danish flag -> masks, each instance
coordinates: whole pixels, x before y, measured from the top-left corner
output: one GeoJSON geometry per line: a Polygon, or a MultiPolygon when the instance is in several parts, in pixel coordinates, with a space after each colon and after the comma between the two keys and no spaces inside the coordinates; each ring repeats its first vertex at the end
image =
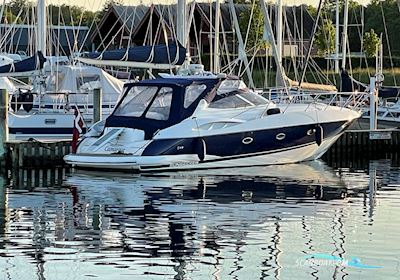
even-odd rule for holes
{"type": "Polygon", "coordinates": [[[72,153],[76,153],[80,134],[82,134],[84,125],[84,120],[78,107],[76,105],[74,108],[74,119],[73,136],[71,145],[72,147],[72,153]]]}

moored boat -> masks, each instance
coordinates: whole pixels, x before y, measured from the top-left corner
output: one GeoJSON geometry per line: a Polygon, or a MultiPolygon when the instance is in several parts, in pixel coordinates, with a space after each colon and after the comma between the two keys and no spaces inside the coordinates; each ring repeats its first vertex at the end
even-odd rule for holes
{"type": "Polygon", "coordinates": [[[292,163],[316,159],[320,157],[338,138],[351,123],[360,116],[359,112],[345,108],[316,103],[312,104],[285,104],[277,105],[248,89],[242,81],[235,79],[215,77],[195,78],[189,76],[185,78],[170,78],[147,80],[126,85],[125,92],[114,111],[107,119],[103,131],[93,130],[85,135],[78,148],[77,153],[65,156],[65,161],[73,167],[116,170],[120,169],[142,171],[192,169],[266,165],[292,163]]]}

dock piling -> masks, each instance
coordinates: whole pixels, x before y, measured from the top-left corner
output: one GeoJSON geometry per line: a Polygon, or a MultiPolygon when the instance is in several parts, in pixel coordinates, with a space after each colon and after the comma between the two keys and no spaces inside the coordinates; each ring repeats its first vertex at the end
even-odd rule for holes
{"type": "Polygon", "coordinates": [[[377,99],[376,78],[374,77],[370,77],[370,122],[370,131],[376,131],[377,127],[377,99]]]}
{"type": "Polygon", "coordinates": [[[102,90],[99,88],[97,88],[93,90],[93,124],[101,120],[102,116],[102,90]]]}
{"type": "Polygon", "coordinates": [[[9,103],[8,99],[8,94],[7,90],[3,89],[0,89],[0,158],[3,158],[5,155],[7,150],[6,147],[6,143],[8,140],[8,132],[9,134],[8,127],[8,107],[9,103]]]}

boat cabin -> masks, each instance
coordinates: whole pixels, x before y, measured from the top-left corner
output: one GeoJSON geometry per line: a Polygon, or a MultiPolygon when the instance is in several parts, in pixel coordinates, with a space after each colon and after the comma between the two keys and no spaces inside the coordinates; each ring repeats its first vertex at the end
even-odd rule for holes
{"type": "Polygon", "coordinates": [[[165,78],[161,79],[146,80],[135,83],[126,84],[125,92],[111,116],[107,118],[105,127],[125,127],[139,129],[145,131],[145,139],[151,139],[156,131],[172,126],[191,116],[196,109],[201,99],[205,99],[210,105],[208,107],[218,109],[240,108],[264,104],[268,104],[268,101],[262,97],[249,91],[243,82],[239,80],[235,80],[212,78],[191,79],[187,78],[165,78]]]}

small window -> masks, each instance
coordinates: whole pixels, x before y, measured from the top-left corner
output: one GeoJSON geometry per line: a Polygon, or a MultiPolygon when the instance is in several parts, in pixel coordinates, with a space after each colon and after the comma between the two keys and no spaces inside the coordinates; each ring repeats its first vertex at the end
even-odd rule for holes
{"type": "Polygon", "coordinates": [[[252,106],[263,105],[267,105],[268,101],[262,97],[256,94],[249,91],[243,90],[234,90],[236,91],[221,93],[219,92],[209,106],[211,108],[227,109],[230,108],[242,108],[252,106]]]}
{"type": "Polygon", "coordinates": [[[158,120],[168,120],[171,106],[172,96],[172,92],[173,92],[172,88],[164,87],[163,87],[158,92],[156,97],[146,113],[146,118],[158,120]]]}
{"type": "Polygon", "coordinates": [[[184,108],[188,108],[204,91],[206,89],[206,85],[202,84],[200,85],[193,85],[189,86],[186,88],[184,104],[184,108]]]}
{"type": "Polygon", "coordinates": [[[51,125],[56,124],[56,119],[45,119],[45,124],[47,125],[51,125]]]}
{"type": "Polygon", "coordinates": [[[81,75],[76,78],[77,82],[77,87],[78,89],[84,85],[87,84],[91,84],[96,82],[100,82],[100,76],[98,75],[81,75]]]}

